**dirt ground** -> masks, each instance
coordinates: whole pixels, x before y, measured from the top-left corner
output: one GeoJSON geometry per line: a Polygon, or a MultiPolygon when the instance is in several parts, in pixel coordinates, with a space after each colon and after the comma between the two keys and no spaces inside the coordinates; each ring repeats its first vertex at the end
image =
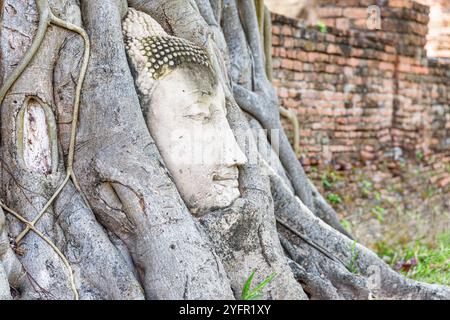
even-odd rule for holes
{"type": "MultiPolygon", "coordinates": [[[[344,227],[356,237],[357,241],[371,248],[390,264],[408,274],[410,268],[419,268],[420,261],[423,261],[421,268],[425,270],[425,280],[429,279],[430,272],[437,275],[429,280],[444,283],[450,280],[450,184],[442,188],[436,181],[436,173],[423,162],[418,159],[386,164],[377,167],[369,166],[354,168],[349,171],[338,171],[330,167],[318,170],[313,168],[309,173],[319,188],[338,212],[341,217],[344,227]],[[416,257],[421,254],[422,260],[416,257]],[[433,264],[440,264],[436,268],[433,264]]],[[[444,169],[450,173],[450,166],[444,169]]]]}

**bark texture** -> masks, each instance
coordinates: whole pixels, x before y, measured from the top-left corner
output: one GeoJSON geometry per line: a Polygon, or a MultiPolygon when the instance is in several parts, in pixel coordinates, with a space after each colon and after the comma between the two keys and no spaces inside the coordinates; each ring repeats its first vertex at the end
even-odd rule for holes
{"type": "Polygon", "coordinates": [[[274,90],[266,75],[264,54],[254,2],[249,0],[156,0],[152,1],[136,0],[60,0],[4,0],[0,5],[2,26],[0,30],[0,82],[6,84],[29,49],[36,53],[6,94],[0,107],[1,124],[0,165],[0,244],[0,299],[239,299],[245,280],[256,269],[255,284],[274,272],[278,275],[263,291],[262,299],[361,299],[375,298],[450,299],[450,288],[411,281],[393,271],[369,250],[357,244],[357,274],[350,272],[348,266],[353,260],[352,239],[339,224],[336,214],[307,178],[281,127],[278,104],[274,90]],[[227,98],[228,120],[239,144],[249,157],[258,153],[257,161],[247,163],[240,170],[241,198],[228,208],[210,212],[201,218],[192,216],[180,196],[149,132],[141,106],[143,99],[136,91],[124,49],[121,23],[129,6],[149,14],[160,23],[167,32],[207,48],[227,98]],[[77,85],[87,47],[80,34],[56,24],[42,25],[46,4],[55,17],[80,27],[87,33],[90,45],[89,63],[82,87],[72,177],[71,136],[76,115],[77,85]],[[280,141],[260,134],[261,129],[278,130],[280,141]],[[18,242],[14,241],[28,225],[30,231],[18,242]],[[29,224],[41,211],[45,212],[35,225],[29,224]],[[60,193],[49,206],[48,202],[60,188],[60,193]],[[36,45],[41,34],[43,43],[36,45]]]}

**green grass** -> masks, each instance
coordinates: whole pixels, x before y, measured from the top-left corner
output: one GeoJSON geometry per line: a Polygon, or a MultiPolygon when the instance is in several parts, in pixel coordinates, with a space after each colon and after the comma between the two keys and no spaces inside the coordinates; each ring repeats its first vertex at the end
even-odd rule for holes
{"type": "Polygon", "coordinates": [[[450,232],[437,236],[437,241],[434,245],[417,241],[414,244],[406,245],[396,249],[389,246],[384,242],[377,243],[376,248],[378,255],[386,260],[393,268],[412,279],[429,283],[450,285],[450,232]]]}
{"type": "Polygon", "coordinates": [[[276,273],[273,273],[259,284],[252,289],[251,288],[251,284],[256,271],[257,270],[253,270],[253,271],[249,277],[244,285],[241,296],[240,300],[256,300],[261,298],[262,296],[262,290],[276,277],[276,273]]]}
{"type": "Polygon", "coordinates": [[[383,222],[386,211],[383,207],[377,206],[373,208],[372,208],[371,212],[379,222],[383,222]]]}
{"type": "Polygon", "coordinates": [[[329,190],[333,189],[333,183],[326,173],[324,173],[321,178],[322,184],[325,189],[329,190]]]}
{"type": "Polygon", "coordinates": [[[351,272],[355,274],[359,274],[359,270],[357,266],[357,260],[359,256],[359,252],[356,249],[356,241],[353,241],[352,247],[351,250],[351,260],[347,267],[347,269],[351,272]]]}
{"type": "Polygon", "coordinates": [[[433,197],[437,192],[437,190],[432,186],[428,186],[423,192],[422,190],[421,196],[423,200],[425,200],[433,197]]]}
{"type": "Polygon", "coordinates": [[[341,224],[344,228],[347,231],[351,233],[351,222],[344,218],[345,219],[341,219],[341,224]]]}
{"type": "Polygon", "coordinates": [[[369,181],[364,179],[361,183],[360,190],[363,197],[364,198],[368,198],[372,195],[373,189],[373,183],[369,181]]]}
{"type": "Polygon", "coordinates": [[[337,182],[338,178],[337,174],[335,172],[331,171],[326,171],[328,172],[324,172],[321,177],[321,181],[324,188],[328,190],[332,190],[334,187],[334,183],[337,182]]]}
{"type": "Polygon", "coordinates": [[[338,204],[342,203],[342,198],[337,194],[333,193],[329,193],[327,196],[328,201],[329,201],[333,204],[338,204]]]}
{"type": "Polygon", "coordinates": [[[421,151],[416,151],[416,159],[419,161],[423,161],[425,157],[423,152],[421,151]]]}

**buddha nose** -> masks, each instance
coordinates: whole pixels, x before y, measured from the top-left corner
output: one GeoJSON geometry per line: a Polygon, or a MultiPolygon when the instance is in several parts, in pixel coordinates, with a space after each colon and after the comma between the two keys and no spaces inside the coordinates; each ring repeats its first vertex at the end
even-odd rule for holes
{"type": "Polygon", "coordinates": [[[239,146],[233,133],[229,128],[226,137],[225,141],[224,152],[224,164],[229,167],[234,166],[238,166],[243,165],[247,162],[247,158],[239,146]]]}

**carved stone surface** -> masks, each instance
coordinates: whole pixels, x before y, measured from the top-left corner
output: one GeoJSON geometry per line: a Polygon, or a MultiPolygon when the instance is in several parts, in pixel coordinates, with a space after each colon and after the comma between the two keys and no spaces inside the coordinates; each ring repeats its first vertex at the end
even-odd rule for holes
{"type": "Polygon", "coordinates": [[[150,131],[181,194],[193,214],[200,214],[211,209],[227,207],[240,196],[238,185],[238,166],[246,162],[246,157],[239,148],[226,118],[225,98],[223,90],[210,66],[209,59],[205,50],[186,40],[164,34],[159,24],[147,14],[130,9],[123,25],[127,52],[136,76],[136,84],[143,97],[144,104],[142,105],[150,131]]]}

